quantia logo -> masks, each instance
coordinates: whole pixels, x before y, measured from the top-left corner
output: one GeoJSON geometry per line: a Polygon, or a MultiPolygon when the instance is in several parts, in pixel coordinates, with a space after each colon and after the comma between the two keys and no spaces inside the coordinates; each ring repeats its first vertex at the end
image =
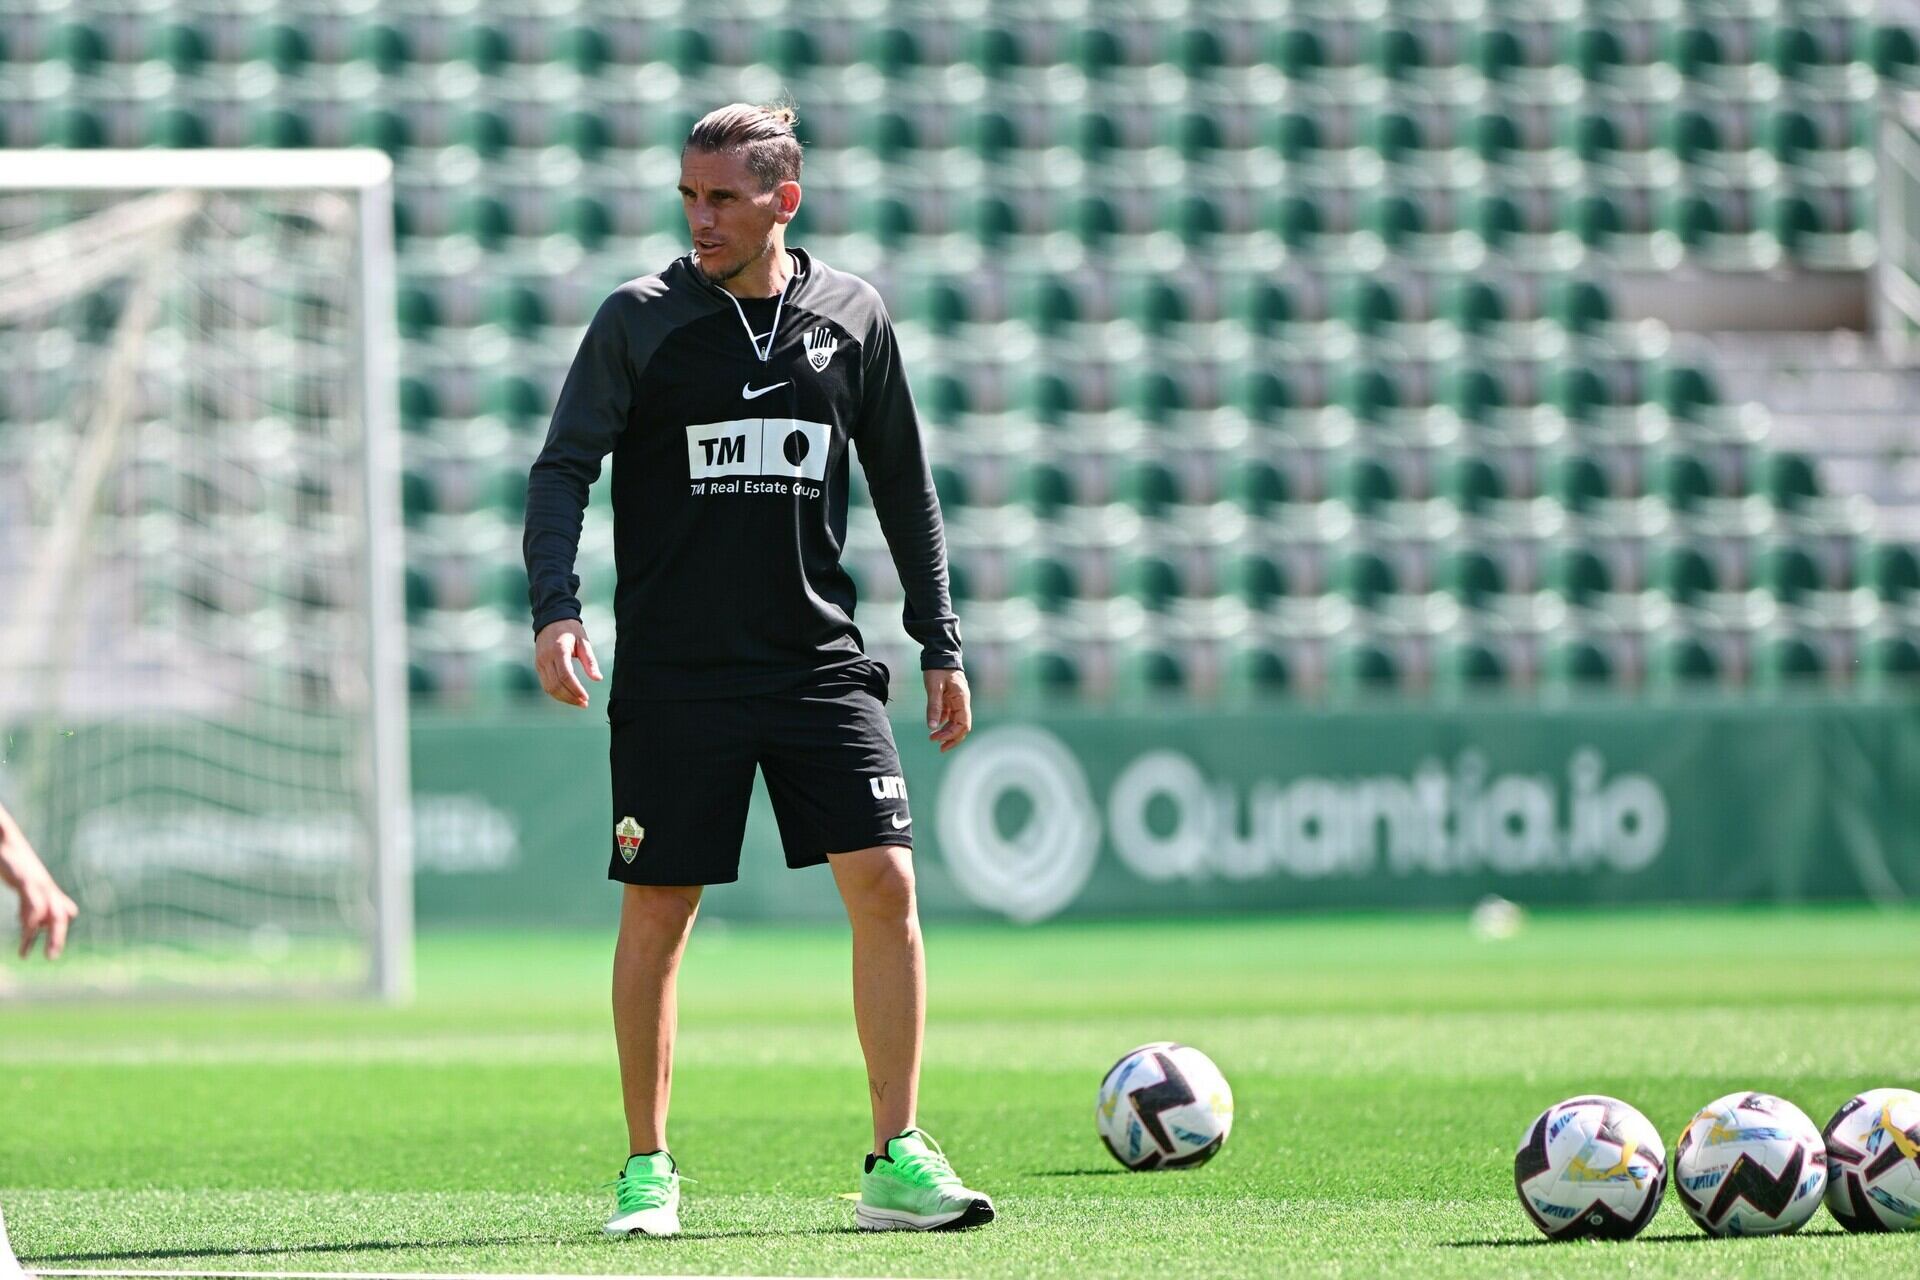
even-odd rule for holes
{"type": "Polygon", "coordinates": [[[1027,725],[979,732],[943,778],[937,813],[941,853],[969,898],[1018,920],[1041,920],[1070,904],[1087,884],[1103,834],[1122,864],[1142,880],[1445,876],[1492,873],[1543,875],[1641,871],[1660,855],[1668,833],[1668,805],[1657,784],[1641,773],[1609,777],[1596,750],[1576,750],[1567,763],[1564,783],[1546,774],[1490,774],[1483,755],[1469,749],[1451,762],[1424,760],[1407,776],[1260,778],[1247,785],[1209,778],[1190,756],[1162,749],[1140,755],[1120,771],[1106,797],[1104,827],[1079,761],[1053,733],[1027,725]],[[1032,815],[1015,835],[1002,834],[994,814],[1013,796],[1024,796],[1032,815]]]}

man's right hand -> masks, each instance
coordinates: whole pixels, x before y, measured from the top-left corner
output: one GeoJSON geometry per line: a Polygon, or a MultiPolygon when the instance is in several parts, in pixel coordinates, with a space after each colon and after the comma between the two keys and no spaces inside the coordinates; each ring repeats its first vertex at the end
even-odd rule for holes
{"type": "Polygon", "coordinates": [[[582,623],[577,619],[563,619],[548,624],[536,637],[536,669],[544,689],[554,700],[586,709],[589,704],[587,692],[573,670],[574,661],[578,661],[592,681],[601,681],[603,677],[582,623]]]}

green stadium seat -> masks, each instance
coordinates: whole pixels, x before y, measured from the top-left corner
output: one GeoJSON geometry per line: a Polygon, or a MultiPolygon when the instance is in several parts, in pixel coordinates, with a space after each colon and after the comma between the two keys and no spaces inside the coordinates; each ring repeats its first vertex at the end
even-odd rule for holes
{"type": "Polygon", "coordinates": [[[1187,301],[1172,279],[1164,276],[1150,276],[1134,280],[1124,289],[1121,304],[1122,313],[1146,333],[1160,336],[1189,319],[1187,301]]]}
{"type": "Polygon", "coordinates": [[[1467,201],[1467,212],[1460,222],[1461,228],[1475,233],[1489,248],[1505,250],[1516,237],[1528,230],[1527,220],[1518,202],[1509,194],[1499,191],[1483,191],[1475,194],[1467,201]]]}
{"type": "Polygon", "coordinates": [[[555,209],[551,230],[571,238],[584,249],[592,250],[600,247],[615,229],[613,216],[606,203],[590,195],[581,194],[567,198],[555,209]]]}
{"type": "Polygon", "coordinates": [[[1751,568],[1753,583],[1784,604],[1799,604],[1809,595],[1823,589],[1823,576],[1816,560],[1806,548],[1796,543],[1774,543],[1765,547],[1754,557],[1751,568]]]}
{"type": "Polygon", "coordinates": [[[1467,43],[1464,61],[1476,69],[1489,81],[1503,82],[1512,80],[1516,71],[1528,65],[1528,56],[1520,38],[1512,29],[1488,23],[1475,23],[1467,28],[1467,43]]]}
{"type": "Polygon", "coordinates": [[[1074,482],[1066,470],[1055,463],[1040,461],[1027,463],[1015,473],[1011,487],[1012,500],[1042,519],[1052,518],[1076,502],[1074,482]]]}
{"type": "Polygon", "coordinates": [[[1623,150],[1620,128],[1613,117],[1603,109],[1586,108],[1565,115],[1557,122],[1556,135],[1557,142],[1583,161],[1590,163],[1602,161],[1623,150]]]}
{"type": "Polygon", "coordinates": [[[1692,79],[1703,78],[1727,63],[1724,48],[1718,35],[1709,28],[1688,24],[1668,26],[1662,31],[1660,49],[1662,58],[1683,76],[1692,79]]]}
{"type": "Polygon", "coordinates": [[[1137,555],[1123,561],[1115,574],[1116,593],[1131,599],[1150,611],[1164,612],[1184,594],[1181,575],[1177,567],[1163,556],[1137,555]]]}
{"type": "Polygon", "coordinates": [[[1788,255],[1796,255],[1823,229],[1821,215],[1812,201],[1797,191],[1771,192],[1762,199],[1759,227],[1772,235],[1788,255]]]}
{"type": "Polygon", "coordinates": [[[967,295],[954,278],[936,277],[921,282],[915,291],[908,314],[935,333],[951,335],[972,319],[972,310],[967,295]]]}
{"type": "Polygon", "coordinates": [[[1181,502],[1179,479],[1171,468],[1164,463],[1148,458],[1134,458],[1125,463],[1115,480],[1114,491],[1116,499],[1146,518],[1161,518],[1181,502]]]}
{"type": "Polygon", "coordinates": [[[1654,369],[1652,397],[1674,417],[1686,421],[1699,421],[1704,415],[1704,411],[1720,404],[1718,391],[1710,374],[1699,366],[1688,364],[1663,364],[1654,369]]]}
{"type": "Polygon", "coordinates": [[[1661,144],[1683,164],[1690,164],[1722,152],[1724,145],[1720,130],[1708,112],[1693,108],[1680,108],[1667,113],[1658,124],[1658,136],[1661,144]]]}
{"type": "Polygon", "coordinates": [[[1448,640],[1435,653],[1432,676],[1435,691],[1445,696],[1456,697],[1478,695],[1506,687],[1509,677],[1507,665],[1496,650],[1484,642],[1468,638],[1448,640]]]}
{"type": "Polygon", "coordinates": [[[1325,46],[1319,34],[1310,27],[1275,27],[1266,29],[1262,52],[1263,60],[1279,68],[1286,77],[1297,79],[1314,79],[1324,74],[1330,65],[1325,46]]]}
{"type": "MultiPolygon", "coordinates": [[[[530,469],[516,461],[494,466],[486,472],[480,484],[479,504],[515,523],[523,523],[530,469]]],[[[522,607],[526,604],[525,571],[519,564],[502,565],[500,571],[511,579],[516,575],[521,588],[519,598],[522,607]]]]}
{"type": "Polygon", "coordinates": [[[384,75],[395,75],[407,68],[413,59],[412,43],[403,29],[390,23],[371,23],[354,28],[348,40],[348,57],[350,61],[366,63],[384,75]]]}
{"type": "Polygon", "coordinates": [[[1649,687],[1658,691],[1676,692],[1709,688],[1717,683],[1720,677],[1720,663],[1711,649],[1696,636],[1680,634],[1663,636],[1651,645],[1647,656],[1646,681],[1649,687]]]}
{"type": "Polygon", "coordinates": [[[997,163],[1021,148],[1021,138],[1019,129],[1012,115],[997,109],[989,108],[971,112],[961,122],[960,136],[962,143],[984,160],[997,163]]]}
{"type": "Polygon", "coordinates": [[[1016,386],[1015,403],[1020,411],[1040,422],[1058,423],[1080,408],[1080,398],[1074,384],[1061,374],[1047,369],[1030,371],[1022,375],[1016,386]]]}
{"type": "Polygon", "coordinates": [[[1884,632],[1868,636],[1858,649],[1859,681],[1864,688],[1877,692],[1900,690],[1910,692],[1920,687],[1920,645],[1912,636],[1895,632],[1884,632]]]}
{"type": "Polygon", "coordinates": [[[1227,498],[1252,516],[1263,517],[1276,505],[1284,504],[1288,500],[1289,490],[1285,475],[1271,462],[1263,458],[1242,456],[1234,460],[1222,478],[1222,491],[1227,498]]]}
{"type": "Polygon", "coordinates": [[[1426,52],[1418,36],[1407,27],[1393,24],[1371,25],[1366,33],[1364,55],[1367,62],[1388,80],[1405,80],[1427,65],[1426,52]]]}
{"type": "Polygon", "coordinates": [[[1122,702],[1160,702],[1178,698],[1188,692],[1188,673],[1185,665],[1176,654],[1163,647],[1155,646],[1128,647],[1120,654],[1116,674],[1115,691],[1122,702]]]}
{"type": "Polygon", "coordinates": [[[306,116],[297,111],[285,108],[273,108],[254,113],[249,121],[248,138],[251,145],[272,148],[301,148],[312,144],[312,131],[306,116]]]}
{"type": "Polygon", "coordinates": [[[1904,25],[1881,25],[1863,22],[1855,26],[1856,56],[1869,65],[1877,76],[1897,82],[1911,77],[1914,70],[1920,66],[1920,37],[1912,27],[1904,25]]]}
{"type": "Polygon", "coordinates": [[[64,64],[77,75],[93,74],[109,58],[108,38],[96,24],[80,21],[70,21],[59,24],[48,33],[42,51],[43,59],[64,64]]]}
{"type": "Polygon", "coordinates": [[[1763,43],[1767,62],[1783,77],[1790,80],[1805,78],[1811,71],[1830,63],[1819,38],[1805,26],[1779,25],[1767,32],[1763,43]]]}
{"type": "Polygon", "coordinates": [[[859,60],[889,78],[899,78],[917,71],[923,60],[918,38],[908,28],[891,24],[862,24],[859,43],[859,60]]]}
{"type": "Polygon", "coordinates": [[[994,79],[1003,78],[1024,64],[1025,60],[1021,42],[1013,30],[999,26],[969,26],[964,37],[964,51],[966,60],[988,77],[994,79]]]}
{"type": "Polygon", "coordinates": [[[432,578],[415,564],[407,564],[404,569],[404,605],[408,624],[416,624],[436,605],[436,593],[432,578]]]}
{"type": "Polygon", "coordinates": [[[513,59],[512,43],[506,32],[497,26],[482,22],[474,22],[463,27],[455,37],[453,53],[456,60],[467,64],[483,75],[499,74],[513,59]]]}
{"type": "Polygon", "coordinates": [[[1160,116],[1161,142],[1189,161],[1206,160],[1225,148],[1225,137],[1217,115],[1209,111],[1191,109],[1168,113],[1160,116]]]}
{"type": "Polygon", "coordinates": [[[1198,247],[1227,230],[1226,219],[1217,202],[1203,193],[1187,191],[1174,194],[1163,203],[1159,218],[1160,227],[1178,237],[1185,244],[1198,247]]]}
{"type": "Polygon", "coordinates": [[[1016,291],[1015,314],[1040,334],[1056,335],[1081,319],[1079,293],[1059,277],[1044,275],[1023,277],[1016,291]]]}
{"type": "Polygon", "coordinates": [[[1656,222],[1660,229],[1669,233],[1689,248],[1697,247],[1723,232],[1724,224],[1719,207],[1711,197],[1703,193],[1669,189],[1660,192],[1656,198],[1656,222]]]}
{"type": "Polygon", "coordinates": [[[1205,79],[1227,64],[1227,51],[1217,31],[1207,26],[1187,25],[1175,30],[1164,49],[1166,60],[1190,77],[1205,79]]]}
{"type": "Polygon", "coordinates": [[[863,114],[857,126],[858,143],[884,161],[895,161],[910,157],[921,144],[918,128],[911,116],[897,111],[884,110],[863,114]]]}
{"type": "Polygon", "coordinates": [[[1589,547],[1564,544],[1555,547],[1548,553],[1542,572],[1542,582],[1547,589],[1573,605],[1591,605],[1600,596],[1612,591],[1612,575],[1605,562],[1589,547]]]}
{"type": "Polygon", "coordinates": [[[547,418],[553,409],[550,397],[532,380],[522,375],[508,374],[490,380],[484,391],[482,403],[485,412],[508,423],[517,425],[547,418]]]}
{"type": "Polygon", "coordinates": [[[1498,563],[1486,552],[1477,548],[1456,548],[1446,553],[1435,568],[1435,586],[1465,607],[1477,609],[1484,607],[1506,592],[1505,576],[1498,563]]]}
{"type": "Polygon", "coordinates": [[[1605,471],[1595,459],[1586,455],[1569,453],[1556,455],[1548,461],[1544,472],[1542,492],[1556,501],[1566,510],[1583,513],[1591,510],[1609,496],[1610,486],[1605,471]]]}
{"type": "Polygon", "coordinates": [[[1056,143],[1067,147],[1089,163],[1097,164],[1105,161],[1122,146],[1122,138],[1118,124],[1110,114],[1100,111],[1087,110],[1060,114],[1062,126],[1055,136],[1056,143]]]}
{"type": "Polygon", "coordinates": [[[1376,552],[1363,549],[1351,549],[1340,553],[1329,569],[1328,582],[1332,592],[1363,608],[1372,609],[1398,591],[1397,576],[1385,558],[1376,552]]]}
{"type": "Polygon", "coordinates": [[[1220,568],[1219,585],[1222,593],[1237,599],[1250,608],[1265,611],[1276,601],[1286,596],[1288,584],[1285,571],[1277,560],[1261,553],[1243,551],[1232,554],[1220,568]]]}
{"type": "Polygon", "coordinates": [[[1695,511],[1714,494],[1715,488],[1711,474],[1703,461],[1695,455],[1672,449],[1653,458],[1646,488],[1649,493],[1659,496],[1673,510],[1685,512],[1695,511]]]}
{"type": "Polygon", "coordinates": [[[179,149],[207,147],[213,141],[210,127],[204,118],[190,107],[168,106],[150,113],[144,131],[144,143],[149,146],[179,149]]]}
{"type": "Polygon", "coordinates": [[[929,471],[935,486],[936,495],[943,510],[949,513],[959,511],[969,505],[970,488],[963,473],[951,464],[937,463],[930,466],[929,471]]]}
{"type": "Polygon", "coordinates": [[[1610,396],[1606,382],[1598,371],[1584,364],[1561,364],[1548,371],[1543,399],[1557,409],[1570,421],[1579,423],[1592,421],[1609,405],[1610,396]]]}
{"type": "Polygon", "coordinates": [[[652,47],[653,56],[671,66],[683,76],[699,76],[714,64],[715,56],[711,39],[705,32],[695,27],[681,25],[668,27],[660,31],[652,47]]]}
{"type": "Polygon", "coordinates": [[[1434,490],[1462,511],[1476,514],[1483,513],[1505,496],[1505,484],[1500,472],[1485,458],[1472,455],[1455,455],[1449,457],[1439,466],[1434,490]]]}
{"type": "Polygon", "coordinates": [[[1402,319],[1399,297],[1384,281],[1370,277],[1358,277],[1341,282],[1335,289],[1334,314],[1357,333],[1375,336],[1402,319]]]}
{"type": "Polygon", "coordinates": [[[404,522],[410,527],[419,525],[427,517],[440,511],[439,495],[432,472],[414,467],[403,469],[401,481],[402,510],[404,522]]]}
{"type": "Polygon", "coordinates": [[[1342,368],[1334,379],[1334,401],[1360,421],[1371,423],[1383,421],[1401,403],[1398,388],[1388,369],[1378,366],[1361,365],[1342,368]]]}
{"type": "Polygon", "coordinates": [[[441,324],[441,315],[436,298],[432,291],[416,283],[408,282],[400,285],[396,292],[396,317],[398,330],[403,338],[416,340],[426,337],[441,324]]]}
{"type": "Polygon", "coordinates": [[[507,205],[496,197],[483,194],[473,194],[462,198],[455,208],[452,227],[459,234],[466,235],[485,248],[498,248],[514,231],[512,214],[507,205]]]}
{"type": "Polygon", "coordinates": [[[1013,577],[1013,594],[1047,613],[1060,613],[1079,596],[1078,578],[1064,561],[1052,556],[1039,555],[1025,558],[1016,565],[1013,577]]]}
{"type": "Polygon", "coordinates": [[[940,370],[928,376],[917,383],[916,404],[929,421],[943,426],[955,424],[972,411],[972,399],[965,382],[951,373],[940,370]]]}
{"type": "Polygon", "coordinates": [[[100,114],[90,109],[72,106],[60,106],[49,112],[39,130],[40,145],[76,149],[96,149],[107,145],[107,128],[100,114]]]}
{"type": "Polygon", "coordinates": [[[1324,136],[1317,117],[1305,111],[1281,110],[1263,117],[1259,124],[1258,133],[1260,143],[1287,161],[1300,161],[1324,149],[1324,136]]]}
{"type": "Polygon", "coordinates": [[[1920,594],[1920,557],[1911,546],[1892,543],[1869,543],[1862,546],[1856,554],[1855,581],[1886,603],[1903,604],[1920,594]]]}
{"type": "Polygon", "coordinates": [[[1264,368],[1242,368],[1234,371],[1228,378],[1227,402],[1238,408],[1250,421],[1265,425],[1278,421],[1293,404],[1292,392],[1284,378],[1275,370],[1264,368]]]}
{"type": "Polygon", "coordinates": [[[1121,401],[1124,408],[1134,416],[1152,425],[1164,425],[1186,406],[1187,396],[1178,379],[1166,369],[1147,368],[1132,370],[1123,381],[1121,401]]]}
{"type": "Polygon", "coordinates": [[[354,117],[349,130],[349,139],[355,145],[372,147],[397,156],[412,144],[412,130],[406,118],[399,112],[386,108],[370,108],[362,111],[354,117]]]}
{"type": "Polygon", "coordinates": [[[1328,479],[1328,495],[1341,501],[1359,515],[1373,515],[1399,496],[1398,486],[1391,470],[1378,458],[1362,454],[1346,453],[1333,462],[1328,479]]]}
{"type": "Polygon", "coordinates": [[[1760,132],[1767,150],[1782,162],[1790,164],[1809,154],[1818,152],[1823,148],[1819,127],[1810,114],[1791,105],[1776,105],[1768,110],[1762,121],[1760,132]]]}
{"type": "Polygon", "coordinates": [[[498,112],[487,109],[474,109],[462,113],[455,121],[452,132],[453,141],[486,158],[497,158],[512,145],[511,129],[505,117],[498,112]]]}
{"type": "Polygon", "coordinates": [[[982,193],[974,196],[966,205],[963,224],[981,246],[990,249],[1000,247],[1020,230],[1018,213],[1012,203],[1005,197],[990,193],[982,193]]]}
{"type": "Polygon", "coordinates": [[[1102,246],[1122,232],[1124,226],[1121,215],[1114,201],[1102,195],[1082,192],[1073,196],[1061,212],[1056,224],[1065,229],[1084,245],[1090,248],[1102,246]]]}
{"type": "Polygon", "coordinates": [[[484,316],[487,323],[497,326],[516,337],[527,337],[533,335],[550,322],[546,304],[538,289],[528,282],[508,280],[497,285],[488,293],[484,309],[484,316]]]}
{"type": "Polygon", "coordinates": [[[284,74],[298,73],[306,69],[315,59],[311,40],[299,26],[285,22],[270,22],[252,27],[251,49],[253,57],[268,64],[275,70],[284,74]]]}
{"type": "Polygon", "coordinates": [[[1805,454],[1787,451],[1778,451],[1767,454],[1762,464],[1760,489],[1775,508],[1784,511],[1799,511],[1820,496],[1820,486],[1816,467],[1812,459],[1805,454]]]}
{"type": "Polygon", "coordinates": [[[206,34],[201,28],[189,22],[172,21],[158,24],[148,32],[146,48],[148,58],[165,64],[178,74],[195,74],[212,59],[212,48],[206,34]]]}
{"type": "Polygon", "coordinates": [[[1250,332],[1269,337],[1284,328],[1294,318],[1295,310],[1292,295],[1281,283],[1255,278],[1239,281],[1229,292],[1228,311],[1232,318],[1250,332]]]}
{"type": "Polygon", "coordinates": [[[1614,197],[1603,191],[1576,191],[1563,194],[1558,197],[1557,227],[1570,233],[1582,244],[1595,248],[1603,248],[1626,230],[1626,219],[1614,197]]]}
{"type": "MultiPolygon", "coordinates": [[[[649,122],[647,132],[651,141],[656,145],[671,149],[677,153],[683,146],[701,117],[698,113],[685,110],[665,110],[653,116],[649,122]]],[[[663,198],[669,199],[676,210],[680,207],[679,197],[673,192],[663,192],[663,198]]],[[[680,224],[684,228],[684,214],[677,214],[680,224]]]]}
{"type": "Polygon", "coordinates": [[[1473,423],[1487,423],[1506,404],[1505,388],[1491,371],[1479,365],[1452,365],[1441,376],[1438,400],[1465,421],[1473,423]]]}
{"type": "Polygon", "coordinates": [[[1562,61],[1576,70],[1585,79],[1590,81],[1601,80],[1619,72],[1628,62],[1626,47],[1617,31],[1608,26],[1564,26],[1559,29],[1562,61]]]}
{"type": "Polygon", "coordinates": [[[584,76],[598,76],[614,58],[614,50],[610,39],[600,27],[584,24],[574,24],[563,29],[554,39],[550,54],[557,61],[584,76]]]}
{"type": "Polygon", "coordinates": [[[912,206],[903,198],[888,194],[873,194],[861,200],[855,207],[854,225],[861,232],[872,237],[886,248],[897,249],[918,233],[917,219],[912,206]]]}
{"type": "Polygon", "coordinates": [[[1126,63],[1125,52],[1117,35],[1111,30],[1102,26],[1080,27],[1069,32],[1065,42],[1066,59],[1090,79],[1104,79],[1126,63]]]}
{"type": "Polygon", "coordinates": [[[1571,334],[1592,334],[1612,321],[1611,303],[1606,291],[1594,281],[1579,279],[1562,279],[1549,285],[1546,295],[1545,315],[1571,334]]]}
{"type": "Polygon", "coordinates": [[[1452,281],[1445,288],[1441,297],[1440,314],[1462,333],[1480,335],[1487,333],[1507,320],[1506,298],[1497,287],[1485,280],[1463,277],[1452,281]]]}
{"type": "Polygon", "coordinates": [[[545,693],[538,674],[530,658],[501,658],[484,659],[473,670],[470,691],[474,702],[479,706],[508,705],[530,700],[545,693]]]}
{"type": "Polygon", "coordinates": [[[1292,673],[1286,658],[1274,647],[1262,645],[1247,645],[1236,648],[1228,654],[1223,666],[1221,685],[1222,699],[1237,702],[1257,702],[1285,697],[1292,689],[1292,673]]]}
{"type": "Polygon", "coordinates": [[[1362,133],[1363,142],[1386,162],[1395,163],[1409,158],[1409,153],[1420,151],[1426,144],[1426,135],[1418,119],[1410,112],[1388,109],[1376,111],[1367,117],[1362,133]]]}
{"type": "Polygon", "coordinates": [[[421,430],[440,414],[439,399],[430,382],[413,375],[403,375],[399,380],[397,396],[402,427],[409,431],[421,430]]]}
{"type": "Polygon", "coordinates": [[[1399,665],[1389,650],[1377,643],[1364,640],[1351,640],[1336,644],[1331,653],[1328,670],[1328,691],[1335,696],[1343,698],[1366,697],[1392,691],[1401,683],[1399,665]]]}
{"type": "Polygon", "coordinates": [[[1787,692],[1807,689],[1819,683],[1826,674],[1826,662],[1818,648],[1806,638],[1790,634],[1773,634],[1762,639],[1753,649],[1753,681],[1760,689],[1777,692],[1787,692]]]}
{"type": "Polygon", "coordinates": [[[1658,548],[1649,559],[1647,571],[1647,585],[1676,604],[1691,605],[1698,603],[1703,597],[1720,589],[1717,571],[1712,561],[1699,548],[1684,544],[1672,544],[1658,548]]]}
{"type": "Polygon", "coordinates": [[[595,159],[613,144],[613,131],[606,116],[595,110],[579,109],[565,112],[551,122],[546,140],[549,144],[568,148],[583,159],[595,159]]]}
{"type": "Polygon", "coordinates": [[[1319,206],[1309,195],[1289,192],[1267,202],[1261,211],[1261,225],[1288,246],[1301,249],[1325,232],[1325,221],[1319,206]]]}
{"type": "Polygon", "coordinates": [[[410,696],[424,701],[438,696],[442,690],[442,681],[434,668],[427,663],[419,660],[413,660],[408,662],[408,688],[410,696]]]}
{"type": "Polygon", "coordinates": [[[1568,691],[1604,688],[1612,683],[1615,675],[1613,662],[1602,648],[1592,641],[1578,637],[1563,637],[1550,644],[1545,651],[1541,673],[1543,686],[1551,690],[1568,691]]]}
{"type": "Polygon", "coordinates": [[[1043,703],[1071,702],[1081,694],[1084,678],[1079,662],[1066,653],[1046,648],[1023,648],[1016,659],[1012,681],[1014,692],[1021,698],[1043,703]]]}

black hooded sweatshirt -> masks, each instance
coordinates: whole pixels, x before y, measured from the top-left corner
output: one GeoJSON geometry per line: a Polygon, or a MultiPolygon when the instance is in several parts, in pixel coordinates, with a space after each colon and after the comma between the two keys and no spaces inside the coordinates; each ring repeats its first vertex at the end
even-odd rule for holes
{"type": "Polygon", "coordinates": [[[591,321],[560,392],[543,449],[530,470],[523,544],[534,630],[580,614],[575,561],[590,487],[611,451],[618,639],[611,698],[648,700],[717,697],[781,691],[823,675],[861,676],[873,670],[854,622],[855,588],[840,562],[846,532],[849,442],[856,448],[905,593],[904,627],[920,645],[922,669],[961,667],[959,627],[950,602],[944,531],[917,418],[883,301],[867,281],[823,265],[795,247],[796,270],[779,299],[738,299],[707,280],[689,253],[660,273],[625,282],[604,301],[591,321]]]}

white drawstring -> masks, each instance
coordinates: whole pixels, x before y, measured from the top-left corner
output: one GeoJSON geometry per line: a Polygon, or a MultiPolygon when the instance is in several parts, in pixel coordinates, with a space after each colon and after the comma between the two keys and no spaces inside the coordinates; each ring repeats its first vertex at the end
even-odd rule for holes
{"type": "Polygon", "coordinates": [[[773,319],[773,324],[767,336],[764,348],[754,334],[737,297],[730,291],[724,291],[732,302],[750,341],[751,346],[760,362],[765,363],[770,357],[774,344],[786,289],[791,283],[794,277],[790,276],[788,281],[783,284],[779,294],[773,319]]]}

